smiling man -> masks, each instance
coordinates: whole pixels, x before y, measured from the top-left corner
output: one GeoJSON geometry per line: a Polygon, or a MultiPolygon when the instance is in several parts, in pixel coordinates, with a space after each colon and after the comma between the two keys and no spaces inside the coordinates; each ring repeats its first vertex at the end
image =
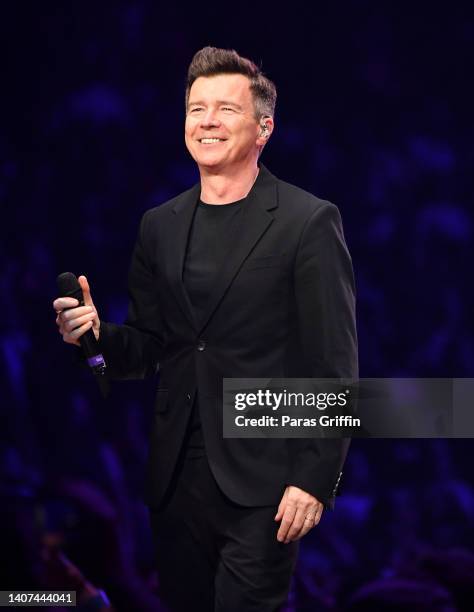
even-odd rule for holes
{"type": "MultiPolygon", "coordinates": [[[[199,75],[188,89],[185,137],[187,147],[199,167],[202,187],[201,199],[210,203],[224,204],[243,197],[251,188],[258,174],[257,159],[273,129],[273,117],[269,114],[273,110],[270,102],[267,109],[256,110],[248,76],[240,74],[218,74],[208,77],[199,75]]],[[[268,92],[269,97],[274,92],[268,92]]]]}
{"type": "Polygon", "coordinates": [[[324,506],[332,507],[347,449],[345,440],[297,439],[224,439],[222,432],[222,382],[224,377],[272,378],[295,377],[357,377],[357,353],[353,275],[337,207],[275,177],[258,160],[274,129],[275,87],[252,62],[233,51],[206,47],[196,54],[187,73],[185,143],[200,171],[200,182],[191,189],[143,215],[129,276],[131,302],[125,326],[100,321],[85,277],[80,277],[87,306],[79,307],[73,298],[59,298],[53,302],[62,339],[73,344],[92,326],[113,378],[140,378],[160,372],[150,444],[147,497],[155,540],[161,595],[171,610],[264,611],[279,610],[286,600],[297,553],[298,541],[319,523],[324,506]]]}

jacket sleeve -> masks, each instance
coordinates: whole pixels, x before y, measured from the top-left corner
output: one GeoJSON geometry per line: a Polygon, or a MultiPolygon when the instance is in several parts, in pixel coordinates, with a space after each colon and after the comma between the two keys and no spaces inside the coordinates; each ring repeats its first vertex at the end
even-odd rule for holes
{"type": "Polygon", "coordinates": [[[128,278],[129,298],[128,315],[124,325],[119,325],[101,321],[99,344],[106,360],[108,377],[112,379],[139,379],[155,374],[158,370],[160,357],[164,343],[163,323],[160,311],[157,282],[153,270],[153,263],[149,252],[152,243],[147,212],[142,219],[138,235],[133,252],[128,278]]]}
{"type": "MultiPolygon", "coordinates": [[[[358,363],[355,312],[355,287],[351,260],[344,238],[340,213],[335,205],[325,201],[307,221],[301,236],[295,263],[295,290],[299,331],[305,361],[310,365],[311,376],[315,378],[344,378],[355,379],[358,375],[358,363]]],[[[350,440],[313,438],[309,439],[294,439],[289,441],[292,448],[292,462],[288,484],[297,486],[313,495],[327,506],[333,506],[350,440]]]]}

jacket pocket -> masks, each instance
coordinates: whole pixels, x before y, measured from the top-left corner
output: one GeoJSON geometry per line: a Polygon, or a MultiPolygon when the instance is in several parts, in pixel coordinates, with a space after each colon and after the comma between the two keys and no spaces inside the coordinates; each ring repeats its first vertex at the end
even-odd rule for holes
{"type": "Polygon", "coordinates": [[[265,256],[250,258],[246,261],[242,269],[243,271],[247,271],[256,269],[274,267],[279,267],[283,265],[285,255],[269,255],[265,256]]]}

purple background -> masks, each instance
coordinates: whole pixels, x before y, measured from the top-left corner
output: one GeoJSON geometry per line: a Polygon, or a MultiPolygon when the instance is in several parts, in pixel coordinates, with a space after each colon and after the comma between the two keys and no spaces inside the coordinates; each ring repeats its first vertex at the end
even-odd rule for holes
{"type": "MultiPolygon", "coordinates": [[[[117,383],[108,402],[101,402],[93,382],[57,334],[52,308],[57,274],[64,271],[87,274],[101,318],[121,322],[126,312],[126,272],[140,217],[145,210],[188,188],[198,176],[184,145],[184,78],[193,53],[206,44],[234,49],[258,62],[279,88],[275,132],[261,159],[273,173],[339,205],[357,279],[361,377],[473,377],[474,352],[471,245],[472,240],[474,16],[454,3],[443,9],[419,2],[407,7],[362,1],[301,7],[276,15],[262,7],[193,5],[162,8],[158,2],[142,2],[32,3],[1,11],[3,125],[0,134],[1,262],[0,290],[3,308],[0,331],[1,389],[0,426],[0,589],[64,586],[64,569],[54,552],[56,544],[93,584],[104,587],[118,610],[159,610],[154,591],[156,584],[146,511],[140,500],[155,381],[117,383]]],[[[397,609],[460,610],[473,577],[472,534],[474,510],[471,440],[354,441],[344,477],[344,496],[304,542],[289,609],[349,610],[385,610],[377,598],[386,597],[397,609]],[[378,584],[355,595],[362,586],[376,579],[378,584]]]]}

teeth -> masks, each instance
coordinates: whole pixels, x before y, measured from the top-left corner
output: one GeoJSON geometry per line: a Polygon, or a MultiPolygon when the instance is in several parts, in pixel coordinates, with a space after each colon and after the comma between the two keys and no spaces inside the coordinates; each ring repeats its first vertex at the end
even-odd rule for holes
{"type": "Polygon", "coordinates": [[[203,138],[202,140],[201,138],[201,143],[213,143],[221,141],[223,139],[215,138],[203,138]]]}

